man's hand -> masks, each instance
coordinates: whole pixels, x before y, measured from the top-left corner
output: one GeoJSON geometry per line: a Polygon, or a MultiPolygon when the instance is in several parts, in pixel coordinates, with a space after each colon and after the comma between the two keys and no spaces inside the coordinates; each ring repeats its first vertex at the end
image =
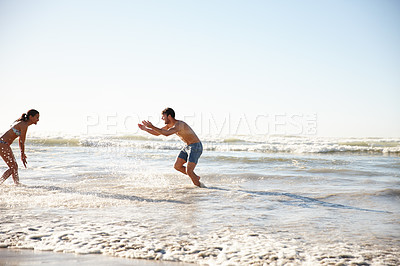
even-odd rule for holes
{"type": "Polygon", "coordinates": [[[161,134],[157,132],[153,129],[155,128],[152,124],[151,122],[147,121],[142,121],[142,124],[138,124],[138,127],[142,130],[147,132],[153,135],[158,136],[161,134]]]}
{"type": "Polygon", "coordinates": [[[25,168],[28,166],[26,166],[27,164],[27,160],[26,162],[27,157],[26,157],[25,153],[21,153],[21,159],[23,163],[25,168]]]}
{"type": "Polygon", "coordinates": [[[147,121],[143,120],[142,122],[145,127],[153,129],[154,128],[153,124],[149,121],[147,121]]]}

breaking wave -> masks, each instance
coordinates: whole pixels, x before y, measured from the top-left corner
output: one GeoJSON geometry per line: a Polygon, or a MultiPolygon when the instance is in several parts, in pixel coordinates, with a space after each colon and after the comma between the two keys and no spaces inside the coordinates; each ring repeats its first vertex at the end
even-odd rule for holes
{"type": "MultiPolygon", "coordinates": [[[[233,152],[281,153],[296,153],[300,154],[309,153],[319,153],[323,154],[336,153],[359,153],[363,154],[367,153],[387,155],[400,155],[400,139],[369,138],[357,139],[353,138],[349,139],[337,138],[287,137],[245,136],[223,137],[222,138],[210,137],[202,137],[204,149],[210,151],[233,152]]],[[[127,147],[139,149],[173,150],[181,148],[183,144],[179,139],[160,137],[158,138],[139,135],[129,135],[125,136],[101,136],[42,138],[32,138],[27,141],[30,145],[53,146],[72,146],[95,147],[127,147]]]]}

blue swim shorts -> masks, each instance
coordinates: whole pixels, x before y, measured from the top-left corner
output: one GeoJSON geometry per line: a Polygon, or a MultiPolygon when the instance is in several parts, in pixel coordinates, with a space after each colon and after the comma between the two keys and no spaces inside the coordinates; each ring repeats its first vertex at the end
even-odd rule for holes
{"type": "Polygon", "coordinates": [[[188,157],[189,158],[189,162],[195,163],[197,164],[200,157],[202,153],[203,149],[202,143],[200,142],[196,143],[194,143],[186,146],[181,150],[178,156],[178,158],[180,158],[186,161],[188,161],[188,157]]]}

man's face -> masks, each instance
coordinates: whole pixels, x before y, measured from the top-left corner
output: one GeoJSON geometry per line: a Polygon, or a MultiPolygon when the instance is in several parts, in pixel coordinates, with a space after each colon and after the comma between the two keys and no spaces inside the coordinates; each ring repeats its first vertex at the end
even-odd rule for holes
{"type": "Polygon", "coordinates": [[[167,115],[166,114],[162,114],[162,120],[164,120],[164,123],[167,124],[170,122],[170,121],[167,115]]]}

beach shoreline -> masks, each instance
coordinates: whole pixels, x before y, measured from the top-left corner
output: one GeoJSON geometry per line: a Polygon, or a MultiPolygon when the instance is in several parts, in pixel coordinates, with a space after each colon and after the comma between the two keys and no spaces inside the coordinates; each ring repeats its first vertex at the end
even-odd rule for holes
{"type": "Polygon", "coordinates": [[[249,137],[237,138],[228,144],[223,138],[215,142],[204,140],[206,151],[199,166],[199,174],[208,189],[199,189],[192,185],[188,177],[176,171],[171,164],[179,153],[180,142],[111,138],[82,140],[83,145],[67,145],[68,139],[56,143],[45,140],[29,146],[29,153],[35,154],[30,161],[30,167],[21,169],[21,180],[24,186],[14,186],[11,179],[0,187],[0,248],[10,248],[2,251],[0,265],[22,265],[37,261],[55,265],[63,264],[98,264],[96,260],[105,261],[123,259],[120,264],[151,263],[171,265],[178,263],[220,265],[281,264],[310,265],[344,264],[373,265],[398,265],[400,256],[399,212],[400,196],[399,183],[400,156],[383,153],[387,147],[393,153],[400,145],[400,140],[347,141],[342,139],[326,142],[309,139],[279,138],[257,142],[249,137]],[[27,252],[13,253],[14,248],[32,250],[27,252]],[[375,149],[380,142],[387,146],[375,149]],[[284,152],[283,147],[293,147],[284,152]]]}
{"type": "Polygon", "coordinates": [[[0,265],[4,266],[29,265],[81,265],[94,265],[98,266],[115,265],[133,265],[158,266],[181,265],[179,266],[188,265],[193,265],[193,264],[174,262],[138,259],[134,259],[114,257],[98,254],[84,254],[65,253],[46,251],[40,251],[29,249],[7,248],[0,248],[0,265]]]}

